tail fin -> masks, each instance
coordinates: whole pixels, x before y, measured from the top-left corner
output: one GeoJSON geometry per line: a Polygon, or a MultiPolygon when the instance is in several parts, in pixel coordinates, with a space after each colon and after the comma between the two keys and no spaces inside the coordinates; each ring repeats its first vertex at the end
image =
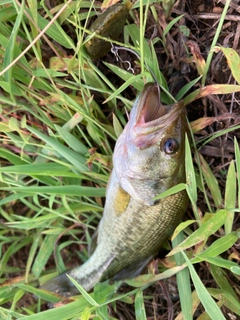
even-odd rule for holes
{"type": "Polygon", "coordinates": [[[103,256],[97,256],[96,250],[91,257],[81,266],[71,270],[65,272],[65,273],[61,274],[42,285],[40,289],[42,289],[53,292],[60,295],[68,297],[79,294],[78,290],[67,276],[66,273],[70,276],[80,284],[86,291],[90,291],[94,286],[94,285],[100,281],[104,273],[112,262],[114,257],[109,257],[101,262],[100,258],[103,256]]]}
{"type": "Polygon", "coordinates": [[[75,287],[71,281],[67,276],[68,272],[66,270],[66,272],[61,274],[54,278],[50,280],[40,287],[40,289],[41,289],[53,292],[62,296],[69,297],[73,295],[77,295],[79,292],[76,287],[75,287]]]}

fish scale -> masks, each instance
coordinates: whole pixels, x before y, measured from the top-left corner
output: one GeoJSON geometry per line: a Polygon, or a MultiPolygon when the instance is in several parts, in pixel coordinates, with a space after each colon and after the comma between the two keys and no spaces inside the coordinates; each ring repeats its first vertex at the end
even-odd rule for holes
{"type": "MultiPolygon", "coordinates": [[[[177,103],[171,106],[163,106],[160,102],[159,91],[156,84],[150,83],[145,86],[143,91],[131,110],[129,122],[125,127],[116,144],[113,159],[113,170],[107,187],[105,208],[98,228],[96,248],[88,260],[82,265],[66,273],[73,278],[87,291],[91,290],[97,282],[112,278],[120,280],[135,277],[145,268],[148,263],[158,252],[163,242],[170,236],[181,221],[188,203],[188,198],[185,190],[176,193],[156,201],[155,197],[162,192],[178,184],[185,182],[185,134],[187,130],[187,121],[182,103],[177,103]]],[[[65,296],[70,296],[79,292],[64,273],[49,281],[41,287],[43,289],[55,292],[65,296]]]]}

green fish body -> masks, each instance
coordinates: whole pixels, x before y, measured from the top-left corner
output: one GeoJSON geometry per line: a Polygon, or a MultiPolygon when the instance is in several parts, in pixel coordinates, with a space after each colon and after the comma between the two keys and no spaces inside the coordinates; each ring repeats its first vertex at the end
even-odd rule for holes
{"type": "MultiPolygon", "coordinates": [[[[106,200],[103,216],[98,227],[96,249],[87,261],[82,265],[66,273],[73,278],[87,291],[91,290],[96,283],[110,278],[116,280],[132,278],[138,275],[158,252],[163,242],[170,236],[181,221],[188,203],[188,199],[185,190],[156,201],[153,199],[158,195],[176,184],[185,182],[185,134],[187,130],[187,123],[184,109],[181,103],[170,106],[161,106],[158,87],[152,83],[146,85],[142,93],[135,102],[131,112],[129,121],[116,144],[113,159],[113,170],[107,187],[106,200]]],[[[43,285],[42,288],[66,296],[75,295],[79,292],[65,274],[61,274],[43,285]]]]}

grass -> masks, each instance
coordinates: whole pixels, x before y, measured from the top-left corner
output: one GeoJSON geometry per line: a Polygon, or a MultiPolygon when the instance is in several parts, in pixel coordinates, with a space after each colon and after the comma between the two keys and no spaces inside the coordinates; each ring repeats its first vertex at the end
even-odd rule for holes
{"type": "MultiPolygon", "coordinates": [[[[92,37],[87,28],[87,21],[96,15],[93,1],[70,1],[57,5],[50,9],[45,6],[43,1],[31,1],[3,0],[0,5],[0,67],[1,147],[0,190],[2,196],[0,202],[0,273],[0,319],[7,319],[102,319],[117,319],[122,305],[138,320],[146,319],[157,310],[152,306],[156,303],[150,287],[159,286],[158,281],[176,276],[181,306],[174,310],[174,319],[225,319],[230,312],[236,319],[240,314],[239,293],[233,283],[239,281],[240,269],[237,263],[239,259],[235,246],[239,237],[239,230],[233,225],[239,215],[240,199],[240,154],[238,142],[235,138],[235,159],[222,170],[220,175],[215,175],[214,170],[200,153],[201,147],[218,138],[239,129],[238,125],[201,137],[201,130],[215,122],[214,116],[208,118],[204,117],[190,123],[192,130],[190,143],[187,139],[186,159],[187,183],[167,192],[175,192],[186,187],[191,202],[190,209],[191,219],[184,221],[176,230],[173,241],[174,248],[165,259],[165,263],[159,262],[159,274],[149,273],[127,282],[130,287],[126,290],[121,290],[119,282],[98,284],[90,295],[80,288],[81,294],[75,299],[59,303],[58,308],[47,310],[45,301],[58,303],[59,298],[38,289],[38,285],[67,268],[85,261],[88,256],[86,248],[100,219],[104,203],[105,190],[111,169],[111,161],[115,142],[126,123],[126,111],[130,110],[136,95],[142,90],[145,82],[153,81],[153,75],[159,82],[162,92],[161,101],[169,104],[183,98],[187,109],[192,101],[213,94],[225,94],[240,91],[238,67],[239,57],[234,50],[215,46],[218,40],[215,36],[206,64],[191,52],[190,56],[200,72],[173,97],[170,93],[167,76],[160,70],[155,47],[159,46],[167,52],[166,37],[180,18],[168,23],[162,38],[156,38],[149,44],[144,36],[147,23],[145,13],[149,5],[152,15],[156,18],[156,7],[151,5],[157,1],[138,1],[132,7],[139,15],[139,24],[133,11],[124,29],[123,42],[116,43],[136,52],[137,56],[130,61],[132,68],[139,55],[141,60],[135,63],[141,68],[138,74],[128,72],[115,63],[103,60],[104,67],[91,60],[85,52],[83,43],[92,37]],[[205,84],[212,55],[219,50],[226,56],[230,70],[237,84],[205,84]],[[211,280],[211,285],[200,275],[201,267],[211,280]],[[200,134],[200,139],[194,140],[195,134],[200,134]],[[195,91],[196,83],[200,87],[195,91]],[[33,295],[39,297],[35,301],[33,295]],[[116,78],[120,81],[111,81],[116,78]]],[[[227,1],[215,35],[220,35],[222,26],[229,2],[227,1]]],[[[163,11],[167,18],[174,2],[167,2],[163,11]]]]}

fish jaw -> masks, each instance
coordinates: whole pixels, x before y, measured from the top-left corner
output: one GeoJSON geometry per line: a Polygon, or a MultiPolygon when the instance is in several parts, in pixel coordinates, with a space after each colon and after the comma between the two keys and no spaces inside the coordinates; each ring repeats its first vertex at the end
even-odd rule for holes
{"type": "Polygon", "coordinates": [[[135,102],[131,112],[129,121],[117,142],[114,153],[113,162],[114,167],[121,186],[130,196],[146,205],[153,205],[155,196],[175,185],[185,181],[184,157],[185,155],[185,133],[187,130],[187,123],[184,106],[181,102],[168,106],[161,105],[159,93],[156,85],[151,83],[146,85],[142,93],[135,102]],[[162,150],[165,142],[169,139],[173,139],[179,147],[176,153],[171,154],[167,154],[162,150]]]}

